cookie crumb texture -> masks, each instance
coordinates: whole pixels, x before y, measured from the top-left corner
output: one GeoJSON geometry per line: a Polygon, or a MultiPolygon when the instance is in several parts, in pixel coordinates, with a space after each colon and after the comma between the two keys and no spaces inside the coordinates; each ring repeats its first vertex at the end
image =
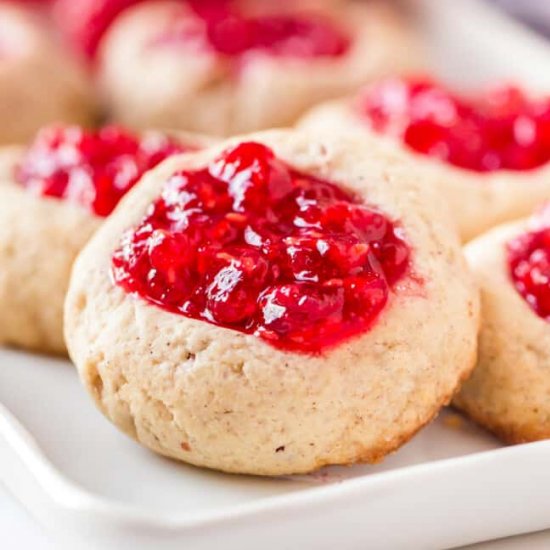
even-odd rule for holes
{"type": "Polygon", "coordinates": [[[358,103],[359,112],[369,123],[376,132],[392,135],[416,152],[437,158],[457,167],[477,172],[492,172],[498,170],[527,171],[540,167],[550,161],[550,101],[546,98],[531,100],[519,88],[510,86],[497,88],[475,98],[465,98],[452,93],[441,85],[425,79],[406,79],[392,78],[380,82],[366,89],[358,103]]]}
{"type": "Polygon", "coordinates": [[[313,353],[319,353],[369,329],[385,306],[391,289],[402,277],[407,269],[410,251],[398,228],[376,209],[362,204],[359,198],[330,183],[293,170],[274,156],[273,150],[259,143],[246,142],[228,150],[202,170],[178,172],[172,175],[138,227],[128,232],[113,257],[113,278],[121,287],[169,311],[255,335],[282,349],[313,353]]]}
{"type": "MultiPolygon", "coordinates": [[[[318,139],[296,132],[274,131],[251,135],[198,153],[172,157],[147,174],[94,236],[76,261],[66,304],[66,335],[70,354],[87,389],[105,415],[121,429],[155,452],[190,463],[229,472],[270,475],[310,472],[325,465],[377,461],[404,443],[449,401],[458,385],[469,373],[475,361],[479,298],[463,261],[459,243],[438,196],[422,189],[405,165],[375,146],[366,152],[356,141],[318,139]],[[132,295],[112,281],[112,258],[125,231],[142,223],[174,174],[196,174],[218,162],[217,178],[236,167],[219,161],[224,151],[237,150],[241,143],[262,144],[294,174],[307,175],[304,181],[332,182],[343,195],[361,198],[360,204],[374,204],[392,220],[398,220],[412,252],[409,263],[416,276],[398,278],[388,294],[388,301],[371,328],[319,354],[299,353],[278,348],[256,336],[172,312],[132,295]]],[[[250,182],[255,176],[252,170],[242,177],[250,182]]],[[[164,270],[169,257],[158,256],[164,270]]]]}

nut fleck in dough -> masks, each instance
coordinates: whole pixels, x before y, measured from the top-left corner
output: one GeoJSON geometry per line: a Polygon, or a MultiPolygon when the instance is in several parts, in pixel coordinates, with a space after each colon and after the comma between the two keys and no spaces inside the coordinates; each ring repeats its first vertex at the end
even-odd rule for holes
{"type": "MultiPolygon", "coordinates": [[[[46,353],[67,354],[63,336],[63,304],[73,261],[81,249],[103,220],[80,206],[60,199],[35,195],[14,181],[14,169],[25,153],[25,147],[7,147],[0,150],[0,310],[0,343],[46,353]]],[[[211,139],[189,134],[180,133],[172,135],[186,144],[201,147],[212,143],[211,139]]]]}
{"type": "Polygon", "coordinates": [[[528,229],[527,220],[498,227],[471,242],[465,249],[468,261],[480,285],[482,306],[482,326],[479,343],[479,362],[471,377],[454,400],[454,404],[465,412],[473,419],[510,444],[550,438],[550,324],[535,313],[515,288],[509,273],[505,247],[509,240],[528,229]]]}
{"type": "MultiPolygon", "coordinates": [[[[163,31],[186,8],[179,2],[162,1],[145,3],[129,9],[119,17],[104,39],[100,54],[100,79],[106,103],[115,119],[135,127],[165,126],[219,135],[229,135],[267,128],[291,125],[306,110],[317,102],[342,95],[375,78],[419,64],[419,47],[410,29],[395,10],[381,2],[361,3],[308,3],[309,10],[327,15],[351,34],[352,46],[343,56],[306,59],[267,55],[256,52],[249,54],[236,71],[234,64],[212,52],[191,50],[176,44],[155,45],[163,31]]],[[[188,9],[187,17],[193,21],[195,17],[188,9]]]]}
{"type": "Polygon", "coordinates": [[[76,123],[85,125],[91,123],[95,115],[90,84],[76,62],[61,49],[31,15],[9,3],[0,3],[0,121],[0,144],[24,143],[42,126],[53,122],[60,123],[76,123]]]}
{"type": "Polygon", "coordinates": [[[371,147],[371,141],[383,143],[403,156],[415,171],[422,171],[425,185],[436,188],[446,198],[453,216],[458,226],[461,238],[465,242],[501,223],[522,217],[530,213],[542,200],[550,198],[550,164],[528,171],[518,171],[503,170],[482,173],[469,171],[413,151],[390,137],[373,132],[355,111],[353,100],[337,100],[315,107],[300,120],[297,126],[308,131],[341,135],[354,136],[365,141],[364,148],[371,147]]]}
{"type": "Polygon", "coordinates": [[[478,322],[478,293],[466,267],[456,234],[446,221],[445,207],[395,157],[352,141],[321,139],[294,132],[272,131],[235,139],[207,151],[183,157],[173,157],[147,174],[87,245],[75,263],[66,304],[66,334],[69,350],[83,381],[102,412],[122,430],[156,452],[200,466],[232,472],[267,475],[309,472],[325,465],[377,461],[404,443],[438,413],[473,367],[476,357],[478,322]],[[357,192],[401,224],[412,249],[414,277],[406,277],[397,286],[373,329],[319,356],[284,352],[255,337],[162,310],[114,286],[110,277],[111,256],[125,230],[137,224],[170,175],[178,170],[200,168],[231,144],[244,140],[261,142],[274,149],[277,156],[299,170],[357,192]]]}

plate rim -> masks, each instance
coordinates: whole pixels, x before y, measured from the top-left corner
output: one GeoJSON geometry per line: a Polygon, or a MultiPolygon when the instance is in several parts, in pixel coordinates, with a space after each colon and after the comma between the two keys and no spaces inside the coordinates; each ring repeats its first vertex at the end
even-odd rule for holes
{"type": "MultiPolygon", "coordinates": [[[[457,468],[467,470],[483,463],[512,459],[521,460],[523,455],[539,454],[550,461],[550,440],[529,443],[472,453],[467,455],[431,461],[314,486],[286,494],[261,497],[251,502],[218,506],[209,511],[193,513],[180,512],[169,515],[165,513],[154,514],[139,506],[118,502],[94,493],[63,474],[45,454],[30,432],[4,404],[0,403],[0,438],[33,479],[48,497],[51,504],[62,510],[102,516],[117,523],[137,523],[155,530],[167,530],[188,531],[217,525],[230,521],[249,519],[255,516],[293,509],[339,501],[390,484],[397,484],[401,481],[429,474],[436,476],[451,472],[457,476],[457,468]]],[[[28,505],[12,488],[7,476],[8,469],[1,468],[0,479],[24,505],[28,505]]],[[[547,527],[550,528],[550,514],[547,527]]]]}

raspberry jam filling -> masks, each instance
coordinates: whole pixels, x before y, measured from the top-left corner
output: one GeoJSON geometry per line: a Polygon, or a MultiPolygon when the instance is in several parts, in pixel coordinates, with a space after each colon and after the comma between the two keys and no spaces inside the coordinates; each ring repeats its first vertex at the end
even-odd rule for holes
{"type": "Polygon", "coordinates": [[[509,272],[516,289],[538,315],[550,322],[550,205],[546,205],[532,220],[533,229],[514,238],[507,243],[507,255],[509,272]]]}
{"type": "Polygon", "coordinates": [[[349,46],[349,41],[344,32],[328,19],[316,14],[277,14],[262,16],[248,17],[222,5],[215,9],[194,8],[203,24],[198,26],[194,25],[188,20],[174,20],[171,28],[165,31],[154,43],[159,44],[192,44],[228,57],[238,57],[250,52],[263,52],[274,56],[304,58],[325,57],[336,57],[344,54],[349,46]]]}
{"type": "Polygon", "coordinates": [[[89,131],[76,127],[52,127],[40,131],[15,170],[16,181],[34,193],[44,196],[60,198],[79,204],[99,216],[108,216],[114,209],[120,200],[137,182],[143,174],[169,156],[191,149],[182,146],[164,135],[151,132],[140,138],[116,126],[108,126],[96,131],[89,131]]]}
{"type": "Polygon", "coordinates": [[[319,352],[369,329],[388,301],[390,289],[406,274],[410,250],[396,226],[379,211],[361,203],[358,198],[333,184],[296,171],[277,159],[268,147],[248,141],[228,150],[202,170],[177,172],[166,183],[159,199],[154,202],[138,227],[126,233],[112,259],[113,278],[125,291],[136,294],[168,311],[258,336],[278,348],[307,353],[319,352]]]}
{"type": "Polygon", "coordinates": [[[516,88],[510,87],[495,89],[473,100],[456,96],[441,86],[426,80],[388,79],[368,88],[359,100],[359,111],[375,131],[396,137],[416,152],[435,157],[458,167],[478,172],[487,172],[504,169],[517,171],[534,169],[550,161],[550,99],[532,100],[516,88]]]}

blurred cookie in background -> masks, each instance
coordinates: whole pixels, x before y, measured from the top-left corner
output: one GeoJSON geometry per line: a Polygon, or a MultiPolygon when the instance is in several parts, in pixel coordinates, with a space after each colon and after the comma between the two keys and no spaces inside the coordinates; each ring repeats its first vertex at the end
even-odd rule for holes
{"type": "Polygon", "coordinates": [[[172,155],[199,148],[208,142],[199,136],[169,135],[155,131],[135,134],[117,126],[106,126],[96,130],[87,130],[77,126],[52,126],[40,130],[31,142],[23,146],[0,148],[0,273],[0,344],[41,352],[64,354],[66,350],[62,330],[62,309],[72,264],[77,254],[94,232],[145,172],[172,155]]]}
{"type": "Polygon", "coordinates": [[[78,55],[89,60],[93,60],[102,37],[118,15],[128,8],[138,3],[141,0],[55,0],[52,5],[53,9],[53,18],[63,37],[78,55]]]}
{"type": "Polygon", "coordinates": [[[94,108],[90,88],[85,75],[73,60],[56,43],[37,19],[25,9],[9,3],[0,3],[0,119],[3,123],[0,127],[0,144],[19,143],[31,137],[38,128],[55,121],[60,122],[88,124],[94,120],[94,108]]]}
{"type": "Polygon", "coordinates": [[[134,127],[163,126],[222,135],[291,124],[308,108],[319,101],[341,95],[380,75],[418,66],[420,55],[416,37],[402,16],[389,5],[379,2],[358,3],[348,2],[301,3],[291,7],[288,2],[268,6],[268,2],[212,2],[148,1],[127,9],[116,19],[100,44],[97,60],[98,75],[106,104],[113,119],[134,127]]]}
{"type": "Polygon", "coordinates": [[[497,225],[526,215],[540,202],[550,198],[550,99],[547,95],[534,93],[529,89],[500,84],[465,95],[428,76],[408,76],[403,78],[390,77],[369,85],[352,98],[327,102],[314,108],[300,120],[299,126],[312,132],[355,136],[363,141],[366,149],[374,142],[382,142],[403,156],[415,169],[423,171],[425,185],[439,189],[449,203],[462,240],[467,241],[497,225]]]}
{"type": "MultiPolygon", "coordinates": [[[[104,34],[123,11],[143,1],[144,0],[52,0],[37,0],[32,4],[36,7],[40,5],[50,5],[53,9],[54,20],[61,33],[72,48],[80,55],[93,62],[104,34]]],[[[235,3],[235,0],[177,0],[190,6],[198,13],[204,16],[235,3]]],[[[274,3],[270,0],[252,0],[247,3],[254,13],[272,12],[274,3]]],[[[328,3],[335,4],[345,0],[299,0],[300,9],[306,9],[328,3]]],[[[276,4],[277,10],[296,10],[296,0],[281,0],[276,4]]]]}

